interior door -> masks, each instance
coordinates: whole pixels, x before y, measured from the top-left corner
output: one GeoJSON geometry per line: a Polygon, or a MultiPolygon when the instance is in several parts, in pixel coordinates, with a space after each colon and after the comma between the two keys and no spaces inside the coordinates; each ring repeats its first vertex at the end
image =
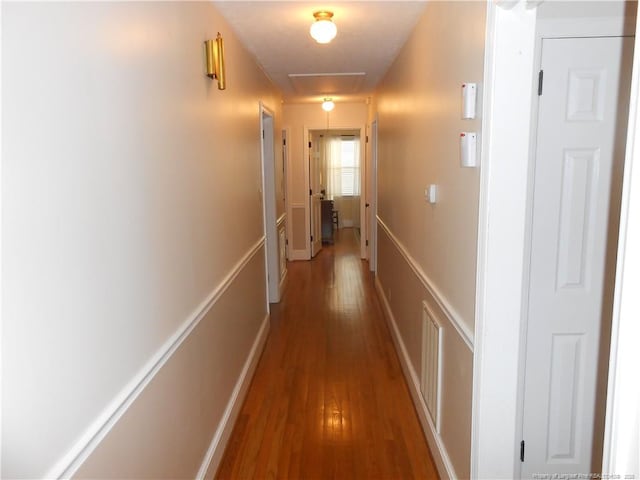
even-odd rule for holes
{"type": "Polygon", "coordinates": [[[309,177],[310,192],[311,250],[311,256],[315,257],[322,248],[322,232],[321,201],[323,197],[321,190],[322,175],[321,148],[321,138],[315,137],[311,131],[309,137],[309,177]]]}
{"type": "Polygon", "coordinates": [[[614,287],[603,282],[607,253],[607,232],[609,225],[609,212],[612,182],[618,182],[623,160],[633,45],[633,39],[619,37],[544,39],[542,46],[543,85],[539,103],[538,129],[534,179],[524,393],[522,478],[531,478],[534,473],[589,473],[591,469],[600,328],[603,320],[609,321],[610,311],[603,311],[603,290],[614,287]]]}

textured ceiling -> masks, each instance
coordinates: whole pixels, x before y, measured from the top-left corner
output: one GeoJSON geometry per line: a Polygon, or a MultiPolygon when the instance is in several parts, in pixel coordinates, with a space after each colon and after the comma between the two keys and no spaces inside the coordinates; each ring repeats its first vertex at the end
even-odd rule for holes
{"type": "Polygon", "coordinates": [[[421,1],[373,1],[312,3],[291,1],[270,2],[266,1],[214,1],[215,4],[270,78],[282,91],[286,103],[316,102],[325,96],[331,96],[337,101],[353,101],[366,100],[391,64],[424,10],[425,3],[421,1]],[[330,44],[324,45],[317,44],[309,35],[309,28],[313,20],[313,12],[322,9],[333,11],[338,34],[330,44]]]}

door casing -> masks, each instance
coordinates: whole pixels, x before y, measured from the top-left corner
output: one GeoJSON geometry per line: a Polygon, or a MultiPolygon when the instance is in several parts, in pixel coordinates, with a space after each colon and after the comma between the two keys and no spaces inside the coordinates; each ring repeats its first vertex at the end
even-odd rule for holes
{"type": "Polygon", "coordinates": [[[368,167],[367,172],[368,189],[367,194],[367,201],[369,204],[367,215],[367,237],[369,242],[368,249],[368,258],[370,271],[377,272],[377,184],[378,180],[377,178],[378,146],[377,142],[378,134],[378,117],[376,113],[375,119],[371,122],[369,141],[369,157],[366,163],[368,167]]]}
{"type": "MultiPolygon", "coordinates": [[[[361,193],[365,190],[366,182],[365,169],[366,155],[365,150],[366,146],[365,139],[366,125],[357,126],[345,125],[332,125],[329,130],[355,130],[359,132],[360,144],[360,183],[361,187],[360,204],[360,226],[366,225],[365,212],[365,208],[366,196],[361,193]]],[[[310,202],[306,201],[305,204],[306,259],[311,259],[311,247],[310,214],[311,216],[310,202]]],[[[303,146],[302,158],[308,159],[308,140],[310,131],[327,131],[327,126],[313,126],[305,125],[303,129],[303,146]]],[[[304,171],[305,191],[308,192],[310,188],[310,179],[309,162],[304,160],[304,171]]],[[[360,258],[366,258],[366,235],[360,234],[360,258]]]]}
{"type": "Polygon", "coordinates": [[[262,189],[263,220],[265,243],[265,260],[267,295],[267,309],[269,309],[269,303],[277,303],[280,299],[280,277],[278,255],[278,242],[276,208],[275,163],[274,134],[274,114],[261,103],[259,104],[260,122],[262,189]]]}

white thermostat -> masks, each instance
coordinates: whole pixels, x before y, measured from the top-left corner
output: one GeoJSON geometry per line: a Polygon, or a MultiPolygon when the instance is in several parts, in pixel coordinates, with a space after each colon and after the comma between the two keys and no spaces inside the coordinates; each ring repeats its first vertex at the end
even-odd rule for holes
{"type": "Polygon", "coordinates": [[[462,94],[462,119],[475,119],[476,115],[476,107],[477,87],[477,83],[464,83],[461,88],[462,94]]]}
{"type": "Polygon", "coordinates": [[[477,167],[477,154],[476,139],[477,135],[476,132],[460,132],[460,144],[461,166],[464,167],[477,167]]]}

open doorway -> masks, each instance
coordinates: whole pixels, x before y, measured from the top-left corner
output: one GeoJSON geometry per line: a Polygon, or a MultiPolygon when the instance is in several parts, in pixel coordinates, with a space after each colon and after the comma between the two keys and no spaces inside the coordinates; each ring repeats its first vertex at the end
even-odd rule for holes
{"type": "Polygon", "coordinates": [[[361,130],[355,129],[314,130],[308,130],[309,192],[309,217],[311,236],[311,257],[315,256],[322,247],[322,243],[333,243],[335,233],[342,229],[352,229],[361,244],[365,244],[361,230],[365,225],[363,207],[363,151],[361,145],[361,130]]]}

